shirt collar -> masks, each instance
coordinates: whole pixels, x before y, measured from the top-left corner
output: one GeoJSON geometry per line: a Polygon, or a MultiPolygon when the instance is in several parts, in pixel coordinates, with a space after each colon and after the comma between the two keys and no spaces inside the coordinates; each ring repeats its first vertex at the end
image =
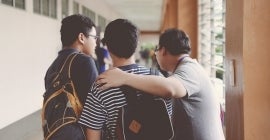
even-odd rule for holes
{"type": "Polygon", "coordinates": [[[124,71],[126,71],[132,69],[138,68],[138,64],[129,64],[131,65],[119,66],[118,68],[124,71]]]}
{"type": "Polygon", "coordinates": [[[65,48],[63,49],[57,53],[60,54],[66,54],[67,52],[67,54],[71,53],[75,53],[73,52],[78,53],[79,53],[79,50],[78,50],[74,48],[65,48]]]}

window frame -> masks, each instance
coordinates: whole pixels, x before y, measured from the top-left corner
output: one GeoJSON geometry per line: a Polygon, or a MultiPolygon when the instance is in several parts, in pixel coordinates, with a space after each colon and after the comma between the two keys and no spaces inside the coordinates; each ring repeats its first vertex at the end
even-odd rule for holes
{"type": "Polygon", "coordinates": [[[225,17],[226,11],[225,4],[226,4],[225,0],[199,0],[198,7],[199,8],[198,12],[198,21],[199,33],[198,37],[199,39],[198,43],[199,57],[199,61],[206,70],[211,78],[213,83],[217,87],[219,87],[217,92],[221,95],[218,96],[223,99],[220,100],[223,109],[225,110],[225,66],[226,68],[225,61],[225,27],[226,29],[225,21],[225,17]]]}
{"type": "Polygon", "coordinates": [[[8,0],[1,0],[1,2],[4,6],[5,5],[17,8],[18,9],[26,10],[26,0],[9,0],[12,2],[10,3],[3,2],[8,0]],[[22,6],[19,6],[17,2],[18,1],[22,1],[22,5],[21,3],[22,6]]]}

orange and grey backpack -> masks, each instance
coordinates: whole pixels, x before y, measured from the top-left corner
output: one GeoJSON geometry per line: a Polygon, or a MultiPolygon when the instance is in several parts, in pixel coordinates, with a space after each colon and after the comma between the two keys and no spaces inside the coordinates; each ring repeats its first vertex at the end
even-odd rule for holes
{"type": "Polygon", "coordinates": [[[80,102],[73,83],[70,72],[72,62],[78,53],[74,53],[69,55],[66,59],[59,72],[57,73],[47,89],[46,90],[43,96],[44,96],[42,111],[42,125],[44,136],[44,140],[51,140],[55,139],[60,140],[67,140],[67,136],[72,134],[77,135],[72,138],[70,135],[68,139],[77,140],[83,140],[86,138],[83,129],[77,123],[78,118],[81,113],[82,109],[82,105],[80,102]]]}

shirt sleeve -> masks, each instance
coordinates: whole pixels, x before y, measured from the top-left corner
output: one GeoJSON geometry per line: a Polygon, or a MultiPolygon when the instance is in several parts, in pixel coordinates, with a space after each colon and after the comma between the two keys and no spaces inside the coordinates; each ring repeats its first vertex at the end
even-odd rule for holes
{"type": "Polygon", "coordinates": [[[189,63],[185,63],[185,64],[178,66],[173,75],[172,76],[178,79],[182,82],[184,86],[187,91],[187,97],[188,97],[199,92],[200,88],[200,80],[198,80],[199,77],[196,72],[189,63]]]}
{"type": "Polygon", "coordinates": [[[75,88],[79,97],[79,98],[83,105],[85,103],[86,97],[92,86],[98,74],[95,64],[94,60],[90,57],[80,54],[80,55],[74,64],[73,70],[72,68],[72,73],[71,75],[74,82],[75,88]]]}
{"type": "Polygon", "coordinates": [[[92,93],[88,93],[87,98],[85,104],[83,108],[83,110],[78,122],[79,123],[89,128],[96,130],[101,130],[103,126],[106,121],[106,114],[107,114],[99,98],[93,95],[95,95],[95,92],[99,92],[96,90],[91,90],[92,93]]]}

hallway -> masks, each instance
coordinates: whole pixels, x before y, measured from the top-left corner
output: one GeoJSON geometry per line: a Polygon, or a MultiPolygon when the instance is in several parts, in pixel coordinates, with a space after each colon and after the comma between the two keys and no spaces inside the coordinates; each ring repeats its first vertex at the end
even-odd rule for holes
{"type": "Polygon", "coordinates": [[[42,104],[44,89],[44,77],[47,69],[61,48],[60,36],[59,32],[62,18],[72,14],[79,13],[87,16],[94,20],[102,35],[106,26],[111,21],[117,18],[127,18],[134,22],[141,30],[141,35],[135,59],[141,60],[140,51],[147,48],[152,49],[157,45],[160,33],[169,28],[176,28],[185,30],[191,39],[192,52],[191,57],[197,59],[211,77],[216,88],[222,107],[226,112],[226,140],[270,140],[270,123],[269,119],[270,113],[269,91],[270,75],[268,71],[270,67],[269,43],[270,29],[270,14],[270,0],[261,0],[257,1],[251,0],[136,0],[53,0],[0,0],[0,16],[1,20],[0,27],[1,48],[0,57],[1,70],[0,75],[0,89],[2,93],[0,97],[0,114],[1,118],[0,125],[0,140],[35,140],[42,139],[40,120],[40,109],[42,104]]]}

